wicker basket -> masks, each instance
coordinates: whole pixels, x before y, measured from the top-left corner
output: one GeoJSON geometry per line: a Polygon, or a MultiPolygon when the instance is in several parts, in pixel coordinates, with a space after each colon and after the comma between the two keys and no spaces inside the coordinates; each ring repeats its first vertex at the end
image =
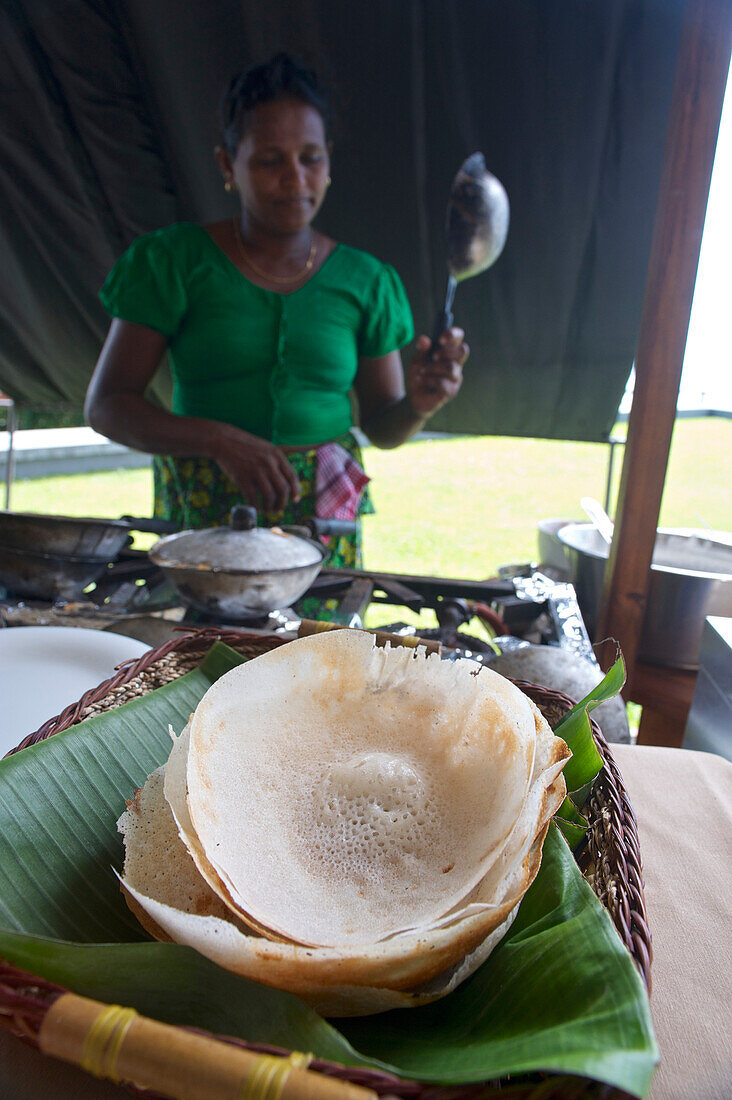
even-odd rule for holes
{"type": "MultiPolygon", "coordinates": [[[[618,934],[631,955],[649,991],[652,953],[643,892],[642,869],[635,818],[618,770],[600,730],[593,721],[593,732],[604,763],[584,812],[590,823],[586,838],[576,856],[581,872],[609,913],[618,934]]],[[[215,641],[220,640],[249,658],[287,643],[277,635],[254,635],[238,631],[206,629],[186,633],[120,667],[114,676],[88,692],[12,750],[17,752],[81,721],[146,694],[195,668],[215,641]]],[[[503,1100],[546,1100],[576,1097],[618,1098],[626,1095],[613,1088],[579,1078],[549,1077],[538,1082],[494,1082],[449,1089],[394,1077],[381,1072],[350,1067],[315,1059],[309,1069],[370,1088],[380,1095],[402,1097],[407,1100],[459,1100],[464,1097],[499,1097],[503,1100]]],[[[38,1034],[48,1008],[66,990],[35,975],[26,973],[0,960],[0,1026],[32,1044],[38,1046],[38,1034]]],[[[574,703],[560,692],[521,681],[514,681],[541,709],[551,725],[555,725],[574,703]]],[[[224,1035],[217,1038],[252,1051],[283,1055],[289,1052],[263,1044],[251,1044],[224,1035]]],[[[131,1093],[155,1100],[155,1094],[127,1086],[131,1093]]]]}

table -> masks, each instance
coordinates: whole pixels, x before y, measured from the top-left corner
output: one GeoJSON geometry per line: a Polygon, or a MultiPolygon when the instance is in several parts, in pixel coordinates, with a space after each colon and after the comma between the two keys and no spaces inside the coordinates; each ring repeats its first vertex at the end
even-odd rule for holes
{"type": "Polygon", "coordinates": [[[732,841],[732,763],[714,754],[660,747],[612,745],[612,750],[636,813],[645,877],[645,894],[654,948],[651,1009],[662,1058],[649,1096],[653,1100],[728,1100],[732,1095],[732,841]]]}
{"type": "MultiPolygon", "coordinates": [[[[732,1095],[732,927],[730,899],[732,895],[732,763],[713,754],[661,747],[612,745],[612,751],[618,763],[637,816],[645,873],[648,916],[654,939],[652,1012],[662,1059],[652,1086],[649,1100],[728,1100],[732,1095]]],[[[129,1100],[129,1094],[116,1086],[92,1079],[73,1067],[48,1059],[0,1031],[0,1096],[23,1100],[129,1100]]]]}

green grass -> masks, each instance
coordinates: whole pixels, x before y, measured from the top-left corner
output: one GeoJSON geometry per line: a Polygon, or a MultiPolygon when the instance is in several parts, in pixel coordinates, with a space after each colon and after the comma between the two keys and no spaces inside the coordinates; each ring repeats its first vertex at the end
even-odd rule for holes
{"type": "MultiPolygon", "coordinates": [[[[372,568],[481,578],[491,575],[501,563],[529,561],[537,555],[536,525],[540,519],[558,517],[585,519],[578,501],[586,494],[604,500],[608,453],[606,445],[509,438],[474,438],[419,442],[395,452],[368,451],[368,469],[374,480],[374,494],[378,515],[366,521],[368,565],[372,568]]],[[[732,422],[721,417],[677,422],[661,513],[662,525],[732,528],[731,472],[732,422]]],[[[616,454],[613,498],[617,490],[623,453],[616,454]]]]}
{"type": "MultiPolygon", "coordinates": [[[[367,448],[366,457],[377,514],[364,519],[365,563],[372,570],[476,578],[492,576],[499,565],[537,558],[537,524],[540,519],[555,517],[584,519],[578,500],[586,494],[604,500],[608,453],[606,445],[500,437],[466,437],[420,441],[390,452],[367,448]]],[[[712,418],[677,420],[661,514],[661,524],[732,530],[731,465],[732,419],[712,418]]],[[[109,471],[15,482],[11,502],[14,510],[114,517],[125,513],[143,516],[152,514],[152,478],[149,469],[109,471]]],[[[616,456],[614,481],[618,482],[623,452],[616,456]]]]}

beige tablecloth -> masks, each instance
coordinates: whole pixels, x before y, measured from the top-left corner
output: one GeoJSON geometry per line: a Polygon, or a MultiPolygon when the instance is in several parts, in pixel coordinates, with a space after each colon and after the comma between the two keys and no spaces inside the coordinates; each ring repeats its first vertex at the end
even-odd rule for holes
{"type": "MultiPolygon", "coordinates": [[[[638,819],[641,850],[644,861],[648,912],[654,939],[652,1012],[662,1059],[650,1093],[651,1100],[732,1100],[732,764],[715,755],[674,749],[616,745],[611,748],[620,767],[638,819]]],[[[122,1100],[130,1095],[123,1090],[91,1078],[69,1066],[48,1059],[0,1031],[0,1099],[5,1100],[122,1100]]]]}
{"type": "Polygon", "coordinates": [[[651,1009],[662,1058],[650,1094],[651,1100],[732,1100],[732,764],[717,755],[669,748],[613,745],[612,749],[636,813],[645,875],[645,894],[654,950],[651,1009]]]}

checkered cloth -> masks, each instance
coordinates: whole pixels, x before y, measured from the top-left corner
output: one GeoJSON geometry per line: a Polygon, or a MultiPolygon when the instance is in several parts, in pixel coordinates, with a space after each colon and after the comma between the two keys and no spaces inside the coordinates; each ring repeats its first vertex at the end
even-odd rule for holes
{"type": "Polygon", "coordinates": [[[321,518],[353,519],[356,517],[362,492],[370,480],[360,465],[343,447],[336,443],[327,443],[317,448],[317,456],[315,486],[315,515],[321,518]]]}

